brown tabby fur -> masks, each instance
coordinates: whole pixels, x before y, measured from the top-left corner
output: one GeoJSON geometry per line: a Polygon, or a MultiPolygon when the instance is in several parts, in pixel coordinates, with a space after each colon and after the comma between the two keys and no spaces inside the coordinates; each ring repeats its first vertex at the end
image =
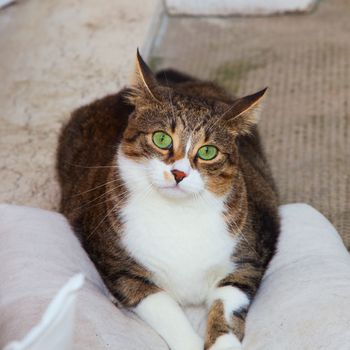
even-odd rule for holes
{"type": "MultiPolygon", "coordinates": [[[[279,220],[277,210],[278,201],[275,186],[267,162],[263,153],[258,133],[254,124],[252,107],[263,96],[255,94],[244,99],[234,99],[215,84],[198,80],[172,70],[159,72],[155,81],[145,67],[143,66],[146,89],[124,89],[116,94],[108,96],[76,110],[60,135],[57,168],[62,191],[61,211],[67,217],[89,255],[99,270],[106,284],[119,303],[126,307],[134,307],[147,296],[160,290],[153,282],[151,274],[134,260],[119,244],[123,223],[118,213],[127,199],[128,194],[116,166],[116,151],[120,144],[126,156],[136,160],[140,157],[156,155],[166,162],[171,162],[184,156],[184,149],[181,145],[181,136],[192,132],[195,143],[213,141],[226,151],[213,161],[204,162],[194,156],[191,161],[192,167],[200,169],[202,174],[212,175],[207,187],[215,194],[221,195],[233,189],[227,198],[225,217],[232,234],[242,236],[233,257],[238,269],[221,281],[219,286],[236,286],[253,298],[269,262],[274,253],[279,230],[279,220]],[[150,147],[150,135],[155,123],[161,131],[168,128],[173,137],[175,146],[172,152],[150,147]],[[174,109],[177,115],[169,124],[169,116],[174,116],[174,109]],[[152,124],[148,123],[152,115],[152,124]]],[[[222,302],[216,301],[208,312],[208,324],[205,346],[207,350],[219,336],[232,330],[239,339],[243,339],[246,310],[235,311],[230,326],[224,320],[222,302]]]]}

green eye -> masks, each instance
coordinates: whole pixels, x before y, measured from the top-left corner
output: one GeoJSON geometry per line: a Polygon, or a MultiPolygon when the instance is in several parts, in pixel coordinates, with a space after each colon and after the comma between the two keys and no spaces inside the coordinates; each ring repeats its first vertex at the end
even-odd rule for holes
{"type": "Polygon", "coordinates": [[[171,148],[172,144],[172,138],[166,133],[162,131],[158,131],[154,133],[152,139],[154,144],[158,147],[162,149],[167,149],[171,148]]]}
{"type": "Polygon", "coordinates": [[[203,146],[198,150],[197,155],[203,160],[210,160],[214,159],[217,155],[218,153],[218,149],[214,146],[208,145],[204,145],[206,146],[203,146]]]}

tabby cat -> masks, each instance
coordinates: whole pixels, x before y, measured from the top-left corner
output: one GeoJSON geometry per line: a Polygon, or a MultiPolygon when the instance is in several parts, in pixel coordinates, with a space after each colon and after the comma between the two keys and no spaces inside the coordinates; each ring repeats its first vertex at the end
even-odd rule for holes
{"type": "Polygon", "coordinates": [[[233,98],[215,84],[195,79],[179,72],[167,70],[154,75],[137,52],[137,80],[133,86],[76,110],[60,136],[57,167],[62,191],[61,210],[68,219],[119,305],[131,309],[161,335],[171,350],[232,350],[241,349],[246,314],[268,264],[274,253],[279,232],[278,201],[275,186],[261,146],[256,126],[259,116],[259,108],[266,89],[242,98],[233,98]],[[197,334],[184,314],[182,305],[203,305],[208,309],[205,340],[197,334]]]}

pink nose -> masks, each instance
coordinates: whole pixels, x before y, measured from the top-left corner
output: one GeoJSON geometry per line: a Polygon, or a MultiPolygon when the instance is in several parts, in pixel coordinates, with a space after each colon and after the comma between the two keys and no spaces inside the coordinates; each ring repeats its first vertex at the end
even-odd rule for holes
{"type": "Polygon", "coordinates": [[[173,175],[175,179],[176,183],[178,183],[182,181],[187,175],[185,172],[175,169],[173,170],[171,170],[171,172],[173,175]]]}

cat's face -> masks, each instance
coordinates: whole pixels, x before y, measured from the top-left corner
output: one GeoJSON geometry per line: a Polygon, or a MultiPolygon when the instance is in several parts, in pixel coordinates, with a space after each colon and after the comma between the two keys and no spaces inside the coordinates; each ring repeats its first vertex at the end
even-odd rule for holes
{"type": "Polygon", "coordinates": [[[240,177],[239,156],[235,142],[235,138],[239,133],[248,132],[247,128],[253,124],[249,117],[243,115],[252,103],[248,100],[239,99],[231,106],[222,102],[186,96],[172,88],[159,86],[151,76],[146,76],[150,71],[143,71],[141,66],[142,85],[138,87],[137,93],[131,99],[136,109],[131,116],[120,147],[120,156],[125,159],[124,166],[133,169],[125,180],[136,183],[141,180],[144,186],[150,186],[163,195],[172,198],[195,197],[205,191],[209,191],[216,196],[223,197],[231,191],[235,182],[240,177]],[[233,109],[236,118],[228,118],[233,109]]]}
{"type": "Polygon", "coordinates": [[[177,98],[182,98],[173,95],[172,104],[164,103],[161,109],[153,105],[144,106],[136,109],[124,134],[124,138],[121,147],[123,154],[131,161],[137,163],[144,173],[139,175],[147,178],[150,185],[155,187],[162,194],[172,197],[183,197],[196,195],[206,190],[222,196],[232,187],[232,183],[237,167],[237,152],[232,134],[218,121],[218,112],[213,116],[214,111],[199,106],[187,105],[183,102],[179,105],[177,98]]]}

